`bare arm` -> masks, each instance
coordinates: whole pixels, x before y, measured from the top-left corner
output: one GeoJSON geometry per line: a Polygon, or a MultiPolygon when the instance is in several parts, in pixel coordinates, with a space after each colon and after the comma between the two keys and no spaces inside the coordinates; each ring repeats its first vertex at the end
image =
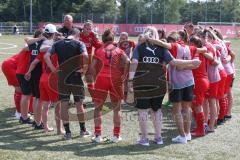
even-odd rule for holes
{"type": "Polygon", "coordinates": [[[214,57],[212,56],[213,55],[207,52],[206,53],[202,53],[203,56],[207,59],[211,61],[215,60],[214,59],[214,57]]]}
{"type": "Polygon", "coordinates": [[[55,72],[56,74],[57,70],[54,65],[53,65],[51,60],[50,57],[51,55],[49,51],[48,50],[44,56],[44,59],[47,65],[54,74],[55,72]]]}
{"type": "Polygon", "coordinates": [[[132,59],[131,64],[130,62],[129,73],[129,80],[133,80],[133,79],[135,75],[135,73],[137,69],[138,64],[138,60],[136,59],[132,59]]]}
{"type": "Polygon", "coordinates": [[[83,52],[85,53],[82,53],[81,57],[83,60],[83,65],[81,69],[80,68],[80,72],[84,74],[85,75],[88,69],[88,57],[89,59],[87,52],[83,52]]]}
{"type": "Polygon", "coordinates": [[[89,73],[88,71],[89,75],[88,73],[85,77],[87,83],[90,84],[95,82],[97,74],[96,69],[95,69],[97,65],[98,61],[94,56],[93,59],[89,67],[89,73]]]}
{"type": "Polygon", "coordinates": [[[171,43],[168,43],[161,40],[151,39],[153,38],[149,38],[146,40],[153,44],[163,47],[170,50],[172,49],[171,43]]]}
{"type": "Polygon", "coordinates": [[[26,45],[30,45],[46,38],[42,36],[37,38],[28,37],[24,38],[24,41],[28,44],[26,45]]]}
{"type": "Polygon", "coordinates": [[[52,47],[50,46],[45,46],[40,48],[40,52],[46,52],[52,47]]]}
{"type": "Polygon", "coordinates": [[[178,68],[179,69],[194,69],[198,68],[201,63],[202,62],[198,59],[189,60],[173,59],[173,60],[169,62],[169,64],[178,68]]]}
{"type": "Polygon", "coordinates": [[[203,53],[207,52],[207,48],[205,47],[201,47],[203,48],[197,48],[197,53],[203,53]]]}
{"type": "Polygon", "coordinates": [[[231,57],[231,61],[232,63],[235,59],[236,55],[231,49],[229,53],[229,54],[231,57]]]}
{"type": "Polygon", "coordinates": [[[37,59],[34,59],[34,60],[31,64],[27,72],[24,77],[25,77],[26,80],[29,80],[31,77],[31,72],[35,69],[36,65],[40,62],[39,59],[35,58],[37,59]]]}
{"type": "Polygon", "coordinates": [[[133,85],[132,81],[134,78],[137,68],[138,64],[138,60],[136,59],[132,59],[132,60],[130,64],[129,71],[128,84],[128,88],[130,92],[133,92],[133,85]]]}

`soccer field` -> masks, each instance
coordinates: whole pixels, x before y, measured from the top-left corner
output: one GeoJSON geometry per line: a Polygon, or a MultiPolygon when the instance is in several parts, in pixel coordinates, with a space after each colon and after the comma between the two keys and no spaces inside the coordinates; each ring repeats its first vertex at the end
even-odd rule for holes
{"type": "MultiPolygon", "coordinates": [[[[116,160],[114,159],[129,160],[135,159],[139,160],[172,159],[235,159],[239,159],[240,155],[239,149],[240,149],[240,120],[240,91],[239,74],[240,54],[240,40],[231,40],[233,50],[236,54],[236,59],[235,63],[236,69],[236,76],[233,89],[234,95],[233,119],[218,127],[215,132],[207,135],[201,138],[196,138],[186,145],[176,144],[172,144],[171,138],[177,135],[177,131],[172,117],[170,108],[163,108],[163,135],[164,145],[156,145],[151,142],[150,147],[138,146],[135,142],[139,136],[139,132],[137,114],[136,110],[132,107],[123,106],[122,123],[122,133],[123,141],[117,144],[111,143],[96,144],[91,142],[91,138],[79,138],[79,127],[78,122],[71,122],[71,126],[73,139],[69,141],[64,141],[61,136],[56,135],[56,131],[46,134],[43,131],[35,130],[30,126],[26,125],[20,125],[14,116],[15,110],[13,98],[14,89],[8,86],[1,70],[0,75],[0,86],[1,90],[0,97],[0,160],[6,160],[13,159],[24,160],[28,159],[45,160],[49,159],[53,160],[58,159],[60,160],[85,159],[93,160],[98,159],[116,160]]],[[[23,40],[24,36],[0,36],[0,64],[6,58],[18,52],[24,45],[23,40]]],[[[111,137],[113,128],[112,121],[112,112],[106,113],[103,117],[103,136],[107,136],[111,137]]],[[[54,109],[51,109],[49,115],[49,124],[55,128],[54,113],[54,109]]],[[[86,124],[89,130],[93,132],[93,120],[89,119],[86,124]]],[[[89,116],[91,116],[92,104],[88,105],[89,116]]],[[[153,133],[152,124],[149,120],[149,125],[150,133],[153,133]]],[[[76,109],[72,108],[70,112],[74,113],[76,109]]],[[[149,136],[153,140],[153,134],[149,136]]]]}

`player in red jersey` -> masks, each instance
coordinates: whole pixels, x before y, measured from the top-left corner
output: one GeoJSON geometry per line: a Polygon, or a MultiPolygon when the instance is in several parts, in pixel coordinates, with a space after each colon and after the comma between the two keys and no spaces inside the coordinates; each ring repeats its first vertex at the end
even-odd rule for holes
{"type": "Polygon", "coordinates": [[[90,21],[88,21],[84,23],[83,29],[81,33],[80,34],[80,41],[82,41],[86,46],[89,57],[89,64],[91,63],[92,55],[92,50],[94,46],[95,50],[101,47],[102,43],[99,40],[96,33],[93,32],[93,23],[90,21]]]}
{"type": "Polygon", "coordinates": [[[134,41],[128,39],[128,34],[127,32],[123,32],[121,33],[120,34],[119,40],[118,44],[117,44],[120,49],[122,49],[129,58],[132,57],[132,53],[136,45],[134,41]]]}
{"type": "Polygon", "coordinates": [[[15,112],[16,119],[18,119],[19,120],[21,112],[20,103],[22,94],[21,87],[20,89],[19,84],[16,77],[16,72],[17,66],[19,55],[17,54],[3,61],[2,66],[2,70],[8,82],[9,87],[10,86],[13,86],[15,90],[14,95],[14,99],[16,110],[16,114],[15,112]]]}
{"type": "Polygon", "coordinates": [[[224,119],[225,113],[227,107],[227,103],[226,99],[225,90],[227,77],[227,73],[224,66],[222,59],[222,57],[227,53],[224,53],[224,47],[220,41],[218,39],[214,32],[210,30],[209,29],[207,33],[208,37],[208,41],[214,45],[216,47],[217,51],[217,56],[219,63],[218,67],[219,71],[219,72],[221,79],[218,85],[222,87],[218,87],[218,103],[219,101],[218,116],[217,123],[218,125],[222,124],[224,119]]]}
{"type": "MultiPolygon", "coordinates": [[[[82,31],[80,34],[80,41],[81,41],[86,45],[88,56],[89,56],[88,61],[88,65],[90,65],[92,60],[93,53],[92,52],[93,46],[95,49],[95,50],[101,47],[102,45],[102,44],[99,40],[96,33],[93,32],[93,23],[90,21],[86,21],[84,24],[82,31]]],[[[88,84],[88,90],[91,96],[92,96],[93,92],[92,94],[92,88],[91,84],[88,84]]],[[[87,71],[86,76],[86,78],[91,77],[91,75],[89,75],[89,71],[87,71]]]]}
{"type": "MultiPolygon", "coordinates": [[[[53,131],[53,128],[49,127],[48,124],[48,115],[49,107],[52,105],[56,106],[55,111],[55,117],[56,121],[57,131],[58,134],[62,134],[63,132],[61,128],[60,113],[60,106],[58,102],[58,93],[57,84],[58,80],[56,75],[52,74],[51,75],[51,70],[49,69],[44,61],[44,56],[46,51],[51,47],[53,43],[53,39],[56,32],[56,27],[51,24],[47,24],[45,28],[44,33],[43,33],[47,39],[44,41],[40,49],[40,53],[39,54],[36,58],[31,64],[28,71],[25,75],[25,79],[30,79],[31,75],[31,73],[34,69],[38,63],[42,62],[42,68],[43,72],[40,79],[40,86],[39,84],[40,92],[40,100],[38,104],[38,109],[41,111],[38,113],[41,113],[39,119],[38,117],[37,122],[41,121],[42,119],[44,126],[44,128],[45,132],[49,132],[53,131]],[[42,113],[42,109],[43,107],[43,111],[42,113]]],[[[53,64],[56,68],[58,66],[57,59],[57,55],[53,55],[51,58],[53,64]]]]}
{"type": "Polygon", "coordinates": [[[197,56],[201,62],[201,64],[199,67],[199,68],[193,70],[192,69],[195,83],[194,93],[195,97],[193,101],[193,112],[195,113],[196,123],[196,128],[192,133],[193,136],[197,136],[197,137],[206,135],[205,134],[204,127],[204,118],[203,105],[205,98],[205,96],[209,88],[209,82],[207,70],[206,65],[207,67],[207,63],[210,59],[211,62],[213,60],[213,56],[212,55],[208,53],[204,53],[197,55],[196,54],[196,47],[200,48],[203,47],[203,44],[200,38],[196,36],[192,36],[189,41],[190,45],[195,46],[190,48],[193,55],[192,57],[196,57],[197,56]]]}
{"type": "Polygon", "coordinates": [[[228,112],[229,104],[228,96],[230,92],[230,89],[233,81],[235,70],[234,72],[234,68],[232,64],[232,57],[231,55],[233,55],[232,52],[229,52],[229,50],[226,44],[223,40],[223,37],[219,30],[214,29],[213,31],[214,31],[213,33],[216,39],[220,45],[221,47],[221,51],[220,49],[221,55],[220,57],[225,71],[227,75],[226,82],[225,80],[224,96],[221,98],[220,96],[219,102],[221,109],[220,107],[220,111],[218,119],[218,124],[222,124],[225,120],[226,112],[228,112]],[[230,53],[230,55],[228,54],[230,53]]]}
{"type": "Polygon", "coordinates": [[[207,52],[213,55],[213,60],[207,62],[207,67],[208,77],[210,84],[209,90],[208,91],[205,97],[204,106],[203,106],[205,118],[205,132],[214,132],[215,125],[216,121],[217,113],[217,104],[216,106],[218,95],[218,88],[220,80],[221,80],[220,75],[218,69],[219,62],[218,62],[216,53],[216,49],[212,44],[207,41],[207,30],[203,30],[205,31],[200,31],[198,32],[198,36],[201,38],[203,43],[207,49],[207,52]],[[209,113],[210,115],[210,121],[209,118],[209,113]]]}
{"type": "Polygon", "coordinates": [[[229,41],[225,41],[228,51],[228,53],[231,57],[231,60],[230,60],[232,64],[232,67],[234,71],[233,78],[230,84],[230,88],[228,93],[227,91],[227,110],[226,108],[225,118],[223,119],[228,120],[232,118],[231,114],[233,103],[233,97],[232,88],[235,75],[235,68],[234,64],[235,56],[236,55],[231,48],[231,42],[229,41]]]}
{"type": "MultiPolygon", "coordinates": [[[[126,55],[130,58],[132,57],[133,50],[135,49],[136,45],[134,41],[128,39],[128,33],[126,32],[122,32],[121,34],[120,32],[119,42],[117,44],[118,47],[124,51],[126,55]]],[[[125,82],[124,87],[124,100],[125,102],[127,98],[127,94],[128,88],[127,90],[128,85],[126,80],[125,82]]]]}
{"type": "Polygon", "coordinates": [[[105,101],[109,92],[111,101],[113,108],[113,121],[114,125],[113,134],[113,142],[117,142],[123,139],[120,137],[121,121],[121,101],[123,98],[123,86],[127,71],[126,68],[128,67],[129,61],[128,57],[125,55],[124,51],[120,49],[113,44],[114,40],[114,35],[112,31],[107,29],[102,36],[102,40],[104,45],[96,51],[90,69],[90,73],[97,76],[96,81],[94,84],[94,89],[93,100],[95,108],[94,113],[95,135],[93,141],[100,143],[102,140],[101,136],[102,126],[102,108],[105,101]]]}

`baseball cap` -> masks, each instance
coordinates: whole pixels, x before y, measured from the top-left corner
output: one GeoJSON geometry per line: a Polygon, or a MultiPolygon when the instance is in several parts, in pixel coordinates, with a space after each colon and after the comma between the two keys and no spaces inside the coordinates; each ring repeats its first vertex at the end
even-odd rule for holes
{"type": "Polygon", "coordinates": [[[51,24],[47,24],[44,29],[44,33],[54,33],[58,32],[55,25],[51,24]]]}

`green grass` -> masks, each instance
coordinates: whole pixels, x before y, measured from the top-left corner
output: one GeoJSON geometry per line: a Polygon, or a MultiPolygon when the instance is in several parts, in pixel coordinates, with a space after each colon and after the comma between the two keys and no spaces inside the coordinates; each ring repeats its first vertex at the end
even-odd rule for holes
{"type": "MultiPolygon", "coordinates": [[[[201,138],[196,138],[186,145],[171,144],[171,137],[178,135],[172,117],[170,109],[164,109],[164,124],[163,131],[164,145],[158,146],[153,144],[149,147],[145,147],[134,145],[139,133],[137,117],[135,108],[129,107],[123,107],[123,128],[122,132],[123,142],[116,144],[108,143],[97,145],[91,142],[89,138],[84,139],[79,137],[79,127],[77,122],[72,122],[71,127],[73,134],[73,140],[69,141],[63,141],[60,136],[56,136],[56,132],[45,134],[40,131],[36,131],[27,125],[20,125],[14,116],[13,88],[8,86],[2,72],[0,72],[0,82],[1,86],[0,101],[0,160],[17,159],[21,160],[28,159],[46,160],[47,159],[87,159],[91,160],[100,159],[122,159],[124,160],[139,159],[147,160],[158,159],[239,159],[240,140],[238,137],[240,133],[240,115],[240,106],[239,108],[240,100],[239,98],[240,94],[239,86],[240,88],[239,77],[239,70],[237,70],[235,83],[233,88],[235,99],[233,111],[233,119],[217,129],[215,133],[206,136],[201,138]]],[[[15,44],[19,47],[11,49],[0,49],[0,58],[0,63],[12,53],[17,53],[24,44],[22,36],[2,36],[0,38],[0,48],[6,47],[2,43],[8,43],[15,44]]],[[[110,112],[104,115],[103,120],[104,136],[111,136],[112,132],[112,113],[110,112]]],[[[238,54],[240,51],[239,46],[240,40],[231,40],[233,49],[237,55],[236,62],[236,68],[238,69],[240,56],[238,54]]],[[[54,110],[50,110],[49,121],[50,125],[55,127],[54,116],[54,110]]],[[[93,132],[93,120],[89,120],[87,123],[87,127],[93,132]]],[[[151,123],[149,122],[150,133],[153,133],[153,128],[151,123]]],[[[90,116],[92,108],[90,104],[88,108],[90,116]]],[[[72,113],[74,113],[75,109],[71,109],[72,113]]],[[[150,136],[152,139],[152,134],[150,136]]]]}

